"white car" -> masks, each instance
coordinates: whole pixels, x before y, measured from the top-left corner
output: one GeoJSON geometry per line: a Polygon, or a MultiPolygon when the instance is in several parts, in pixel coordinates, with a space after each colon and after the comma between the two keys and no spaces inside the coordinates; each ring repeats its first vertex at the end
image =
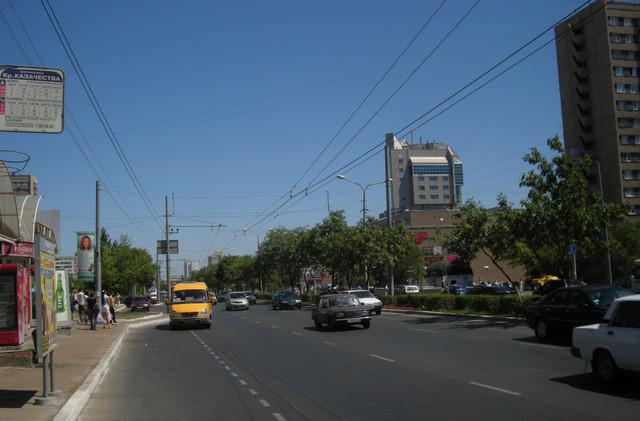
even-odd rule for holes
{"type": "Polygon", "coordinates": [[[374,307],[374,310],[377,315],[380,315],[383,305],[382,301],[375,297],[370,291],[364,290],[348,290],[342,292],[344,293],[351,294],[356,296],[360,302],[366,305],[370,305],[374,307]]]}
{"type": "Polygon", "coordinates": [[[225,307],[227,311],[234,310],[249,310],[249,302],[244,292],[229,292],[225,307]]]}
{"type": "Polygon", "coordinates": [[[583,326],[574,328],[571,352],[574,356],[590,362],[594,373],[607,382],[612,381],[620,371],[631,371],[640,373],[640,294],[617,298],[610,306],[601,323],[583,326]]]}

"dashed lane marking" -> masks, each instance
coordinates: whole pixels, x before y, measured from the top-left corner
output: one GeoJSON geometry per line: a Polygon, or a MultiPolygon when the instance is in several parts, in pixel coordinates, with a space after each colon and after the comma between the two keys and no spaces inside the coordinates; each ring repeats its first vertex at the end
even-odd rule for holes
{"type": "Polygon", "coordinates": [[[245,381],[241,379],[240,378],[239,382],[241,385],[246,386],[249,384],[245,381]]]}
{"type": "Polygon", "coordinates": [[[428,333],[438,333],[438,331],[434,330],[418,328],[416,328],[413,330],[428,333]]]}
{"type": "Polygon", "coordinates": [[[238,374],[234,372],[229,373],[234,377],[238,377],[238,374]]]}
{"type": "Polygon", "coordinates": [[[374,354],[367,354],[370,356],[377,359],[389,362],[395,362],[395,360],[385,357],[374,354]]]}
{"type": "Polygon", "coordinates": [[[248,392],[252,395],[254,396],[258,395],[258,392],[253,389],[249,389],[248,392]]]}
{"type": "Polygon", "coordinates": [[[272,416],[278,421],[286,421],[286,418],[281,415],[282,414],[277,413],[273,413],[272,416]]]}
{"type": "Polygon", "coordinates": [[[292,331],[291,333],[294,335],[298,336],[302,336],[302,334],[298,332],[292,331]]]}
{"type": "Polygon", "coordinates": [[[261,399],[259,401],[263,407],[269,407],[271,406],[268,401],[261,399]]]}
{"type": "Polygon", "coordinates": [[[335,343],[328,341],[323,341],[323,343],[331,346],[338,347],[339,347],[339,345],[335,343]]]}
{"type": "Polygon", "coordinates": [[[473,381],[469,381],[469,384],[480,387],[507,394],[515,396],[521,396],[521,393],[505,389],[500,388],[493,386],[480,383],[473,381]]]}
{"type": "Polygon", "coordinates": [[[263,322],[259,321],[254,321],[255,324],[260,324],[263,322]]]}
{"type": "Polygon", "coordinates": [[[271,328],[277,329],[279,327],[275,325],[270,325],[271,328]]]}
{"type": "Polygon", "coordinates": [[[230,366],[226,365],[223,367],[227,370],[231,370],[230,366]]]}

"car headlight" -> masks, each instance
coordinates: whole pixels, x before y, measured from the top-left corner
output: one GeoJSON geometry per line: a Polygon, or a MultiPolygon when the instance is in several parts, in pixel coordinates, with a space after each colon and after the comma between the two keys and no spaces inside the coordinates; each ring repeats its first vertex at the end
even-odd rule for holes
{"type": "Polygon", "coordinates": [[[203,309],[198,312],[201,314],[207,314],[208,312],[208,310],[207,309],[203,309]]]}
{"type": "Polygon", "coordinates": [[[341,318],[344,317],[344,313],[342,312],[338,312],[336,315],[337,318],[341,318]]]}

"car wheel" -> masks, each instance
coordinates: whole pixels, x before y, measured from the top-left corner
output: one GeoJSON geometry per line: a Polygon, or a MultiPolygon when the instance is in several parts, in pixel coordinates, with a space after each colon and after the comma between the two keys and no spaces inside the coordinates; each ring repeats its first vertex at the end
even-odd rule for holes
{"type": "Polygon", "coordinates": [[[297,306],[298,309],[301,309],[302,307],[301,303],[300,305],[299,303],[297,306]]]}
{"type": "Polygon", "coordinates": [[[602,350],[598,350],[595,354],[592,363],[592,367],[593,371],[602,381],[606,382],[610,382],[614,380],[617,376],[619,371],[611,355],[608,351],[602,350]]]}
{"type": "Polygon", "coordinates": [[[376,315],[380,315],[381,313],[381,308],[380,310],[376,310],[376,315]]]}
{"type": "Polygon", "coordinates": [[[211,316],[208,323],[206,326],[207,329],[211,329],[212,325],[212,321],[211,316]]]}
{"type": "Polygon", "coordinates": [[[547,322],[543,319],[538,319],[536,322],[534,331],[537,338],[544,341],[549,339],[550,333],[550,331],[547,322]]]}
{"type": "Polygon", "coordinates": [[[135,308],[131,308],[131,310],[129,311],[134,312],[135,310],[135,308]]]}
{"type": "Polygon", "coordinates": [[[272,308],[275,312],[276,309],[276,306],[274,305],[273,304],[272,308]]]}
{"type": "Polygon", "coordinates": [[[366,329],[370,328],[370,322],[371,322],[368,318],[367,320],[363,320],[362,323],[364,329],[366,329]]]}
{"type": "Polygon", "coordinates": [[[322,327],[322,323],[318,320],[314,318],[314,324],[317,330],[320,330],[322,327]]]}

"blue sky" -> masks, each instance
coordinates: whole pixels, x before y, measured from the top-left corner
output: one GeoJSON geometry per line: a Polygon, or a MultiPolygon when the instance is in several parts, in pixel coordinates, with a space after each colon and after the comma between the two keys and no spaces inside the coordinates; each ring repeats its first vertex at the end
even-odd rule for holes
{"type": "MultiPolygon", "coordinates": [[[[180,240],[180,259],[202,260],[216,248],[232,254],[253,253],[269,227],[313,225],[327,215],[327,190],[331,209],[344,209],[351,223],[360,218],[360,190],[337,179],[299,201],[292,201],[273,216],[244,233],[258,215],[287,192],[441,1],[194,1],[50,1],[85,72],[157,214],[164,214],[164,196],[174,194],[172,225],[227,225],[221,229],[183,228],[171,238],[180,240]]],[[[398,130],[582,3],[570,0],[482,0],[460,26],[341,155],[332,158],[476,0],[449,0],[323,157],[294,190],[299,192],[329,162],[320,179],[383,140],[385,133],[398,130]]],[[[531,146],[544,147],[547,138],[562,133],[555,50],[553,43],[494,82],[413,133],[414,140],[437,140],[450,144],[462,158],[465,168],[464,196],[491,206],[502,191],[516,204],[525,194],[518,187],[519,176],[526,168],[520,158],[531,146]]],[[[62,68],[66,73],[65,101],[99,160],[93,163],[113,197],[103,192],[102,223],[114,238],[126,233],[135,245],[155,252],[155,240],[163,238],[164,221],[154,220],[132,185],[96,117],[39,1],[1,0],[0,6],[28,57],[23,56],[4,23],[0,20],[0,47],[6,64],[29,64],[62,68]],[[44,61],[40,64],[29,38],[44,61]]],[[[92,156],[83,142],[78,147],[68,132],[80,133],[67,114],[64,134],[50,135],[0,133],[4,149],[16,149],[32,156],[25,172],[38,176],[42,209],[60,209],[62,217],[61,251],[66,255],[74,253],[74,232],[94,228],[96,176],[79,149],[92,156]]],[[[348,173],[349,178],[366,183],[384,180],[383,156],[379,154],[348,173]]],[[[383,187],[371,187],[366,199],[370,214],[379,214],[385,207],[383,187]]],[[[181,271],[182,261],[176,261],[173,271],[181,271]]]]}

